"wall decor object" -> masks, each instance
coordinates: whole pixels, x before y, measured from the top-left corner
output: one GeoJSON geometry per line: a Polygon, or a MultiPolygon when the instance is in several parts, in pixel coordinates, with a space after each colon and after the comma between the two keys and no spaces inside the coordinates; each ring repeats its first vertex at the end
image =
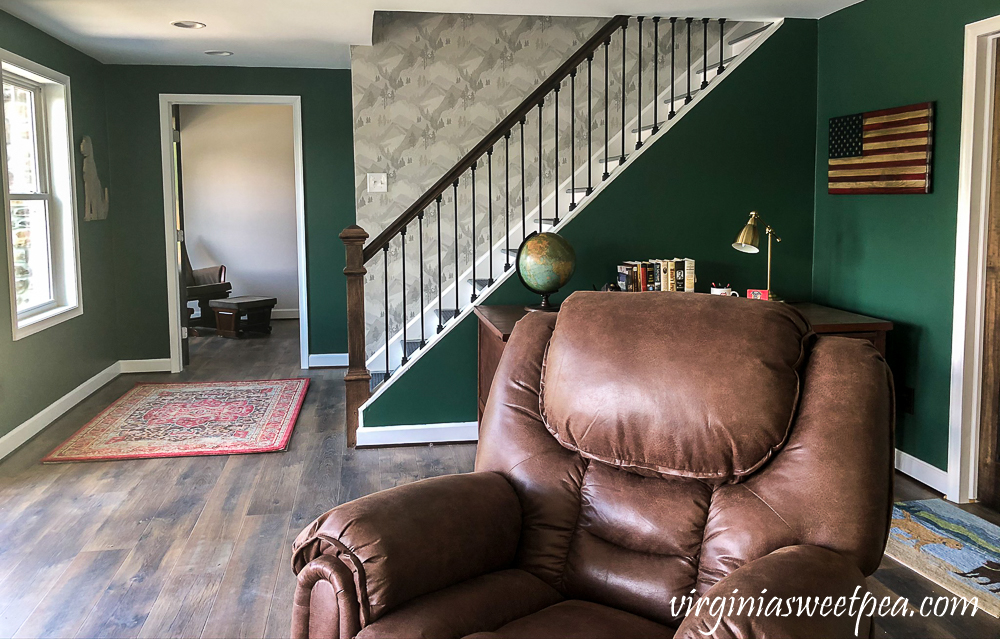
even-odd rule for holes
{"type": "Polygon", "coordinates": [[[85,221],[106,220],[109,210],[109,196],[107,188],[102,187],[94,157],[94,150],[92,141],[89,136],[84,136],[80,145],[81,152],[84,157],[83,168],[85,203],[85,221]]]}
{"type": "Polygon", "coordinates": [[[933,141],[934,101],[919,104],[833,118],[829,119],[829,143],[828,194],[927,194],[931,192],[931,164],[933,141]]]}

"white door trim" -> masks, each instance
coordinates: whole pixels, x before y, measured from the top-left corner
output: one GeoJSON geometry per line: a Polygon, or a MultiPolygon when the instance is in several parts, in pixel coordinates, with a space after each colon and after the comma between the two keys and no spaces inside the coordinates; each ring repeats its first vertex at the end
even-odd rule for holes
{"type": "Polygon", "coordinates": [[[981,393],[986,235],[988,217],[993,99],[997,39],[1000,34],[1000,16],[966,25],[965,34],[961,141],[957,220],[953,329],[951,364],[947,499],[961,503],[975,499],[977,494],[979,418],[981,393]]]}
{"type": "Polygon", "coordinates": [[[167,286],[171,372],[180,372],[183,368],[181,356],[182,341],[179,303],[180,265],[176,240],[176,226],[173,207],[176,198],[170,122],[171,107],[176,104],[191,105],[232,104],[291,105],[293,112],[293,145],[295,180],[297,255],[299,299],[300,351],[300,367],[306,369],[309,365],[308,303],[303,160],[301,97],[293,95],[170,94],[160,94],[160,128],[164,205],[165,241],[167,265],[167,286]]]}

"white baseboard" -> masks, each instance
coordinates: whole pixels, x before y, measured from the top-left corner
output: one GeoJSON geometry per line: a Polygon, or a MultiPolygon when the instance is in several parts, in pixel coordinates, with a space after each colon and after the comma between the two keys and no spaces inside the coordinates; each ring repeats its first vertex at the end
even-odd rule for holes
{"type": "Polygon", "coordinates": [[[29,440],[65,413],[94,392],[117,377],[120,373],[120,362],[115,362],[78,386],[51,404],[47,407],[0,438],[0,459],[4,458],[29,440]]]}
{"type": "Polygon", "coordinates": [[[897,449],[895,453],[895,469],[909,476],[941,493],[947,493],[949,486],[949,477],[947,472],[904,452],[897,449]]]}
{"type": "Polygon", "coordinates": [[[271,319],[299,319],[299,309],[272,309],[271,314],[271,319]]]}
{"type": "Polygon", "coordinates": [[[466,442],[474,442],[478,440],[478,422],[445,423],[420,425],[373,427],[360,426],[357,432],[357,447],[365,447],[437,443],[466,442]]]}
{"type": "Polygon", "coordinates": [[[171,372],[171,360],[167,358],[159,359],[122,360],[118,362],[120,373],[135,373],[158,372],[171,372]]]}
{"type": "Polygon", "coordinates": [[[330,353],[328,354],[310,354],[308,360],[308,364],[310,368],[319,367],[345,367],[349,366],[348,353],[330,353]]]}
{"type": "Polygon", "coordinates": [[[75,388],[0,438],[0,460],[17,449],[72,408],[123,373],[157,372],[170,371],[170,359],[134,360],[122,360],[112,364],[75,388]]]}

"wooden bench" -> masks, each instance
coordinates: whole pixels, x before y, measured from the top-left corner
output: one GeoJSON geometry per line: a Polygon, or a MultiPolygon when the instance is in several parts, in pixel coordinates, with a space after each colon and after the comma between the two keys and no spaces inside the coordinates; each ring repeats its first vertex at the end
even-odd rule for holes
{"type": "Polygon", "coordinates": [[[238,296],[225,299],[210,300],[210,305],[215,315],[217,335],[229,338],[235,338],[242,337],[245,332],[252,332],[271,333],[270,319],[272,310],[277,302],[276,298],[259,296],[238,296]]]}

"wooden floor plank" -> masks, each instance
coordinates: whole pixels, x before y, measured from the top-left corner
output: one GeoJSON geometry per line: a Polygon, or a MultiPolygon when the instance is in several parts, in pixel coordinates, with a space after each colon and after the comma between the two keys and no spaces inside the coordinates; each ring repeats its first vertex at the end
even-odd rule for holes
{"type": "Polygon", "coordinates": [[[104,551],[84,551],[76,555],[58,581],[15,634],[14,638],[27,638],[70,637],[75,636],[83,622],[101,596],[101,589],[107,586],[126,558],[129,550],[115,549],[104,551]]]}
{"type": "Polygon", "coordinates": [[[279,561],[287,535],[288,513],[247,516],[228,565],[202,636],[207,639],[259,638],[263,636],[270,608],[279,561]]]}
{"type": "Polygon", "coordinates": [[[202,539],[191,539],[185,546],[158,595],[137,637],[150,639],[200,637],[207,621],[235,546],[235,540],[225,541],[202,539]]]}

